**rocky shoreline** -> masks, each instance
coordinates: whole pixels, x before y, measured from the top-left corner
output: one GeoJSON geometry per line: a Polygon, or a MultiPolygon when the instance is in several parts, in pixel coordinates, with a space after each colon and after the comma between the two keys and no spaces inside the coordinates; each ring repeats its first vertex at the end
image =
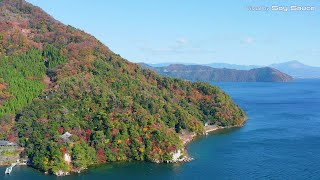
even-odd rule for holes
{"type": "MultiPolygon", "coordinates": [[[[179,134],[179,137],[182,141],[184,146],[185,146],[189,143],[196,137],[198,136],[197,134],[193,132],[189,132],[185,130],[183,131],[179,134]]],[[[229,129],[234,128],[241,127],[244,125],[227,126],[224,127],[215,125],[209,125],[204,127],[204,131],[203,135],[208,135],[209,133],[223,129],[229,129]]]]}
{"type": "MultiPolygon", "coordinates": [[[[188,143],[195,139],[193,138],[200,136],[193,132],[189,132],[185,130],[184,130],[179,134],[179,138],[182,140],[184,148],[184,153],[187,155],[185,155],[181,158],[174,161],[168,161],[168,163],[186,162],[190,162],[191,161],[195,159],[191,157],[187,154],[187,152],[186,147],[188,143]]],[[[203,135],[207,135],[212,132],[224,129],[229,129],[233,128],[242,127],[243,125],[228,126],[224,127],[215,125],[208,125],[204,127],[204,131],[203,135]]]]}
{"type": "Polygon", "coordinates": [[[241,127],[244,125],[227,126],[225,126],[225,127],[213,125],[214,126],[206,126],[205,129],[205,134],[207,135],[211,132],[213,132],[219,130],[225,129],[229,129],[241,127]]]}

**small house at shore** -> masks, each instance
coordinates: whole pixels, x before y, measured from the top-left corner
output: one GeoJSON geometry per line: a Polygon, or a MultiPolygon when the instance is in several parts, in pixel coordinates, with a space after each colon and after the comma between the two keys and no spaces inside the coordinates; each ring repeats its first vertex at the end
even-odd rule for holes
{"type": "Polygon", "coordinates": [[[14,142],[7,141],[3,140],[0,140],[0,147],[11,146],[18,146],[18,144],[14,142]]]}
{"type": "Polygon", "coordinates": [[[70,137],[73,135],[68,132],[65,132],[64,134],[60,136],[61,138],[65,140],[69,140],[69,136],[70,137]]]}

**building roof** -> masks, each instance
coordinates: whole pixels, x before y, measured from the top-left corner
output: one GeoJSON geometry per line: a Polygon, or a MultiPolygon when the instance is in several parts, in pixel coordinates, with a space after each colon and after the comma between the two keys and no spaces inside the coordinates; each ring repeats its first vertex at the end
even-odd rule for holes
{"type": "Polygon", "coordinates": [[[2,146],[7,145],[7,141],[0,140],[0,145],[2,146]]]}
{"type": "Polygon", "coordinates": [[[14,142],[4,141],[6,140],[0,140],[0,146],[15,146],[18,144],[14,142]]]}
{"type": "Polygon", "coordinates": [[[68,132],[67,132],[65,133],[62,135],[61,134],[61,138],[66,139],[67,139],[71,136],[73,135],[68,132]]]}

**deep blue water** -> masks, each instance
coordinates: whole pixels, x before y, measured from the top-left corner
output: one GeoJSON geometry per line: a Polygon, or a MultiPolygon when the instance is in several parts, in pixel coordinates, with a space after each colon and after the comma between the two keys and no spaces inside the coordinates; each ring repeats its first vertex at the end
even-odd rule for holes
{"type": "Polygon", "coordinates": [[[0,179],[68,179],[140,179],[242,179],[320,179],[320,80],[306,80],[286,83],[218,83],[217,85],[230,94],[234,101],[240,105],[247,113],[248,120],[244,127],[230,130],[225,130],[211,134],[205,137],[198,138],[188,146],[189,154],[196,159],[190,163],[178,164],[156,164],[140,162],[124,163],[111,163],[101,166],[93,167],[79,175],[74,175],[62,178],[45,175],[31,168],[23,167],[16,167],[11,175],[1,175],[5,168],[0,168],[0,179]]]}

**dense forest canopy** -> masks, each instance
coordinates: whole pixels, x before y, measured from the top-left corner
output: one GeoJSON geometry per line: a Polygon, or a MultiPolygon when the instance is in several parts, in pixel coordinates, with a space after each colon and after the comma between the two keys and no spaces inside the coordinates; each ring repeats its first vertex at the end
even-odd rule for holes
{"type": "Polygon", "coordinates": [[[40,9],[22,0],[1,0],[0,5],[0,137],[19,142],[25,149],[22,155],[31,159],[34,167],[54,173],[60,170],[67,171],[84,168],[92,164],[115,161],[144,160],[158,162],[163,162],[172,158],[172,153],[183,148],[182,142],[178,135],[182,129],[202,135],[205,122],[211,122],[221,126],[228,126],[241,125],[245,119],[245,114],[237,105],[233,103],[229,96],[218,88],[205,83],[192,83],[187,81],[160,76],[152,71],[143,69],[115,54],[95,38],[71,26],[66,26],[55,20],[40,9]],[[71,162],[65,161],[65,154],[71,155],[71,162]],[[68,132],[72,135],[66,138],[62,135],[68,132]]]}

